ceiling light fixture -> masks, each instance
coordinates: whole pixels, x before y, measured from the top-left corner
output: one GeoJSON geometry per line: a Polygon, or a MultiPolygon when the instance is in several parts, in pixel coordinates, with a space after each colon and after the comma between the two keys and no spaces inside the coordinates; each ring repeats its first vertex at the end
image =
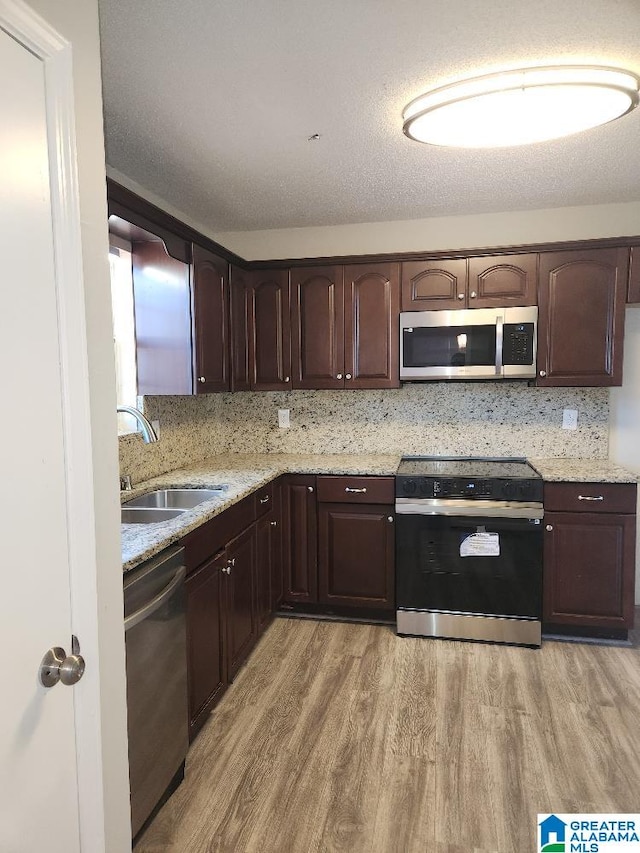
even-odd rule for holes
{"type": "Polygon", "coordinates": [[[639,77],[632,72],[608,67],[588,66],[548,66],[505,71],[465,80],[432,90],[411,101],[403,111],[404,133],[413,140],[441,146],[484,148],[518,146],[567,136],[611,121],[631,111],[638,105],[639,77]]]}

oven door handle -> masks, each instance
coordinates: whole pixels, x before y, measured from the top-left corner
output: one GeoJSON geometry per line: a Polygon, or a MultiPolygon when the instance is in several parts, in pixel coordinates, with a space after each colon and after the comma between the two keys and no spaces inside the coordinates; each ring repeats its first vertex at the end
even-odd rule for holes
{"type": "Polygon", "coordinates": [[[415,500],[403,498],[397,498],[395,505],[396,514],[403,515],[445,516],[487,518],[513,518],[542,519],[544,515],[544,509],[542,504],[538,502],[494,501],[470,500],[445,500],[433,499],[415,500]]]}

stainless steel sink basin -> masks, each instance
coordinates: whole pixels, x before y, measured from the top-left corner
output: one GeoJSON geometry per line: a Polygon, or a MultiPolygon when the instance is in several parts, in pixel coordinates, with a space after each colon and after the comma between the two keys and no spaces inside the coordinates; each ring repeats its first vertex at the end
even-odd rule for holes
{"type": "Polygon", "coordinates": [[[124,505],[121,509],[121,523],[126,524],[144,524],[164,522],[173,519],[186,512],[186,509],[170,508],[144,507],[136,507],[130,508],[124,505]]]}
{"type": "Polygon", "coordinates": [[[152,491],[126,502],[125,508],[144,508],[177,509],[183,510],[190,509],[212,498],[220,496],[227,487],[222,485],[199,489],[163,489],[152,491]]]}

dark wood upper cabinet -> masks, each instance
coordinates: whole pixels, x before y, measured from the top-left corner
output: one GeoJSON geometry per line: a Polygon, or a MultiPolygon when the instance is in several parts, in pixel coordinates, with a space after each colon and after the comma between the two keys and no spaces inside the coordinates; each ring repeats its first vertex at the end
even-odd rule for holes
{"type": "Polygon", "coordinates": [[[291,317],[292,387],[302,389],[325,389],[340,388],[344,386],[344,288],[342,267],[291,268],[290,275],[291,301],[291,317]]]}
{"type": "Polygon", "coordinates": [[[345,388],[395,388],[400,386],[399,375],[399,321],[400,303],[399,264],[395,263],[349,265],[344,268],[344,329],[345,333],[344,360],[345,388]]]}
{"type": "Polygon", "coordinates": [[[287,270],[256,270],[247,274],[247,290],[249,302],[249,349],[250,383],[252,390],[285,390],[291,388],[290,313],[289,282],[287,270]]]}
{"type": "Polygon", "coordinates": [[[161,395],[165,394],[188,395],[194,393],[192,342],[191,294],[188,265],[169,256],[162,241],[132,242],[132,265],[138,386],[137,393],[141,395],[161,395]]]}
{"type": "Polygon", "coordinates": [[[448,310],[465,307],[467,278],[467,259],[434,259],[428,260],[403,262],[401,276],[402,298],[401,302],[403,311],[420,310],[448,310]]]}
{"type": "Polygon", "coordinates": [[[316,603],[318,594],[317,581],[317,524],[316,501],[316,476],[291,475],[284,478],[282,483],[283,559],[285,587],[284,600],[288,602],[316,603]]]}
{"type": "Polygon", "coordinates": [[[229,304],[228,275],[228,262],[194,243],[193,248],[193,290],[195,341],[195,393],[202,393],[230,390],[229,304]]]}
{"type": "Polygon", "coordinates": [[[630,303],[636,303],[640,302],[640,246],[630,248],[630,261],[628,287],[627,301],[630,303]]]}
{"type": "Polygon", "coordinates": [[[537,254],[486,257],[470,257],[468,264],[468,307],[486,308],[510,306],[528,306],[537,304],[537,254]]]}
{"type": "Polygon", "coordinates": [[[538,385],[612,386],[622,384],[622,371],[624,316],[628,270],[628,249],[602,249],[598,250],[542,253],[540,259],[538,355],[538,385]]]}
{"type": "Polygon", "coordinates": [[[231,348],[231,391],[243,391],[250,390],[249,333],[249,301],[247,289],[246,272],[239,267],[232,265],[230,269],[230,326],[231,348]]]}

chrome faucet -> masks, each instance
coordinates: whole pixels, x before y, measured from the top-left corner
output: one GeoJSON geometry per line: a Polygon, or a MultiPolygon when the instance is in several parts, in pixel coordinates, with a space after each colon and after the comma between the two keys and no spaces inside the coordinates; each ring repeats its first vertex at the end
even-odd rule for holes
{"type": "Polygon", "coordinates": [[[152,443],[158,441],[158,437],[152,425],[142,412],[137,409],[138,408],[127,406],[117,406],[117,412],[129,414],[133,416],[139,424],[140,432],[145,443],[152,443]]]}

